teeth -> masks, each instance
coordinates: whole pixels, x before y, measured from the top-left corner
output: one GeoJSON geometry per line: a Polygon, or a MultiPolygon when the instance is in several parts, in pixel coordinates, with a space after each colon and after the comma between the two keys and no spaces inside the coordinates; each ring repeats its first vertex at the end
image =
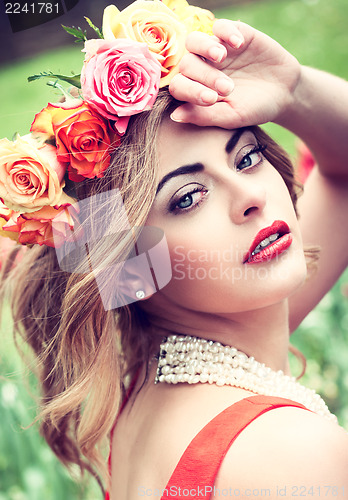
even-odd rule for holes
{"type": "Polygon", "coordinates": [[[266,238],[260,242],[252,253],[252,255],[256,255],[257,254],[262,250],[272,243],[278,239],[279,235],[279,233],[275,233],[266,238]]]}
{"type": "Polygon", "coordinates": [[[261,241],[260,245],[261,247],[265,247],[270,244],[270,240],[269,238],[265,238],[265,239],[261,241]]]}

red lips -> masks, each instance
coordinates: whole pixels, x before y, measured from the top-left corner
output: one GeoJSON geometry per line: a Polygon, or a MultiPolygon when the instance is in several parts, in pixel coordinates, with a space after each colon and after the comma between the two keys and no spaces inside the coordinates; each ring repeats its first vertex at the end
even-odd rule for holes
{"type": "Polygon", "coordinates": [[[284,252],[292,244],[292,236],[289,227],[285,221],[275,221],[272,225],[261,230],[256,236],[243,260],[244,264],[266,262],[274,258],[284,252]]]}

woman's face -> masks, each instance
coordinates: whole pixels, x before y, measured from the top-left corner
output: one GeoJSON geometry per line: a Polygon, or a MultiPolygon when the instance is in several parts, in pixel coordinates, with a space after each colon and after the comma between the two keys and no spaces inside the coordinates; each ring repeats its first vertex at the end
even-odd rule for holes
{"type": "Polygon", "coordinates": [[[162,294],[169,300],[190,309],[216,313],[240,312],[273,304],[289,296],[304,280],[306,269],[298,223],[288,191],[281,176],[262,154],[263,147],[249,129],[240,129],[232,131],[217,128],[205,128],[175,123],[167,118],[161,127],[158,146],[160,166],[158,192],[146,224],[162,228],[165,233],[171,257],[173,277],[170,283],[158,293],[162,294]]]}

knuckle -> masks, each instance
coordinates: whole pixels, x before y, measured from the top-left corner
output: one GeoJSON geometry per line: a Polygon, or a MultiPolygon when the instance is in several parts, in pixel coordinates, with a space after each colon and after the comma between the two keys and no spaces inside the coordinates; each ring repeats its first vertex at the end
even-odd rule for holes
{"type": "Polygon", "coordinates": [[[169,84],[169,89],[170,93],[174,94],[177,93],[178,89],[178,88],[180,85],[180,74],[176,74],[171,80],[169,84]]]}
{"type": "Polygon", "coordinates": [[[238,30],[238,25],[239,21],[234,21],[227,19],[226,19],[221,18],[216,20],[213,26],[213,31],[217,36],[227,32],[230,33],[234,31],[238,30]]]}
{"type": "Polygon", "coordinates": [[[217,76],[215,70],[207,65],[207,67],[204,72],[202,76],[202,79],[205,84],[209,86],[213,86],[214,82],[215,84],[216,76],[217,76]]]}
{"type": "Polygon", "coordinates": [[[188,34],[186,38],[186,46],[187,50],[190,50],[190,48],[195,46],[197,42],[197,32],[192,32],[188,34]]]}
{"type": "Polygon", "coordinates": [[[179,64],[179,71],[184,74],[185,74],[190,67],[192,63],[192,55],[190,54],[185,54],[182,58],[179,64]]]}
{"type": "Polygon", "coordinates": [[[204,44],[208,39],[209,41],[209,35],[206,34],[202,32],[194,31],[190,33],[189,33],[186,38],[186,49],[190,51],[191,52],[195,52],[201,49],[203,43],[204,44]]]}

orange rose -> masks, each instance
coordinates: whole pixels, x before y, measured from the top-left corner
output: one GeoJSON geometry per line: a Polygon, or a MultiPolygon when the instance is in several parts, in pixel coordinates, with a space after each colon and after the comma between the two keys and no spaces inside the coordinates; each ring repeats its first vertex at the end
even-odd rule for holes
{"type": "Polygon", "coordinates": [[[175,13],[160,1],[152,2],[144,0],[137,0],[127,7],[121,13],[114,4],[109,6],[104,10],[103,21],[103,35],[106,40],[112,40],[120,38],[128,38],[142,43],[146,43],[150,51],[154,54],[161,65],[161,75],[160,88],[169,84],[172,78],[178,71],[178,65],[185,52],[185,43],[187,32],[185,24],[181,22],[175,13]]]}
{"type": "Polygon", "coordinates": [[[57,207],[47,206],[35,212],[20,214],[13,211],[12,215],[2,228],[6,232],[11,232],[18,233],[18,242],[22,244],[33,244],[46,245],[52,247],[61,246],[70,234],[74,226],[74,222],[67,208],[70,204],[64,204],[57,207]],[[53,236],[53,227],[54,225],[55,239],[53,236]]]}
{"type": "Polygon", "coordinates": [[[0,197],[8,208],[20,212],[33,212],[44,206],[57,204],[61,198],[64,182],[65,166],[57,160],[55,146],[41,143],[30,136],[19,137],[13,142],[5,138],[0,140],[0,197]]]}
{"type": "Polygon", "coordinates": [[[59,161],[69,163],[69,178],[74,181],[80,181],[86,178],[102,177],[110,162],[110,152],[111,140],[114,139],[113,146],[118,146],[120,137],[111,132],[107,121],[80,99],[59,105],[49,103],[47,107],[37,114],[31,128],[32,132],[55,135],[57,149],[57,157],[59,161]]]}

